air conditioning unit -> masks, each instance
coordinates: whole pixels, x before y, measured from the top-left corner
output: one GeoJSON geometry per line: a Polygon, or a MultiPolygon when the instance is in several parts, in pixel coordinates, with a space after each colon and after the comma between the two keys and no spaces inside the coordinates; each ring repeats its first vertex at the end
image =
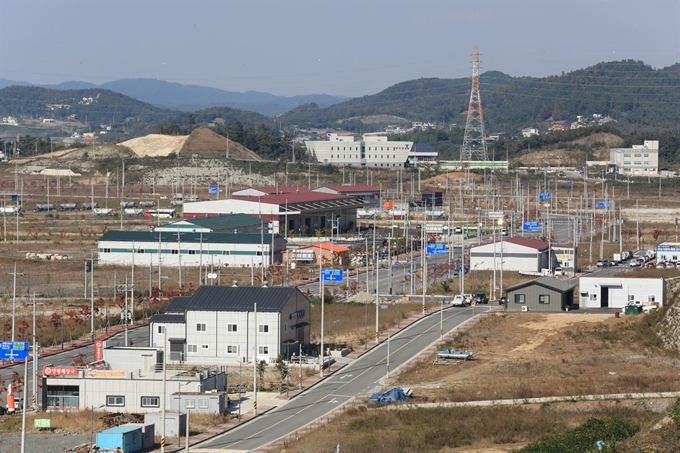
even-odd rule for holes
{"type": "Polygon", "coordinates": [[[521,309],[522,312],[528,312],[529,310],[530,309],[526,306],[522,306],[521,309]]]}

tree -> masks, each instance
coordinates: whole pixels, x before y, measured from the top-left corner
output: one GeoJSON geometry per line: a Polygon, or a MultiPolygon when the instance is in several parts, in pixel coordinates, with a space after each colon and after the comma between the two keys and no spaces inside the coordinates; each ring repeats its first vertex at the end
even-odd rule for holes
{"type": "Polygon", "coordinates": [[[256,367],[261,391],[264,387],[264,379],[265,373],[267,366],[267,362],[264,360],[260,360],[259,362],[258,360],[256,367]]]}

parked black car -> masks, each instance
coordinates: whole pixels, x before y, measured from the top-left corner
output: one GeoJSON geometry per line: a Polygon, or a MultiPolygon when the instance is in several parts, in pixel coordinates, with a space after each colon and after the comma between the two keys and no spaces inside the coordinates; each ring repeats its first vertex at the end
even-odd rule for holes
{"type": "Polygon", "coordinates": [[[486,294],[484,293],[476,293],[473,297],[475,304],[488,304],[489,300],[486,294]]]}

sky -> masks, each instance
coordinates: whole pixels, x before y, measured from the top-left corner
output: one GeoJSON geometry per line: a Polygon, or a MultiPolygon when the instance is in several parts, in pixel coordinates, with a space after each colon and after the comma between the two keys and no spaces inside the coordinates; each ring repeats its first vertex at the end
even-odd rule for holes
{"type": "Polygon", "coordinates": [[[354,97],[373,94],[400,82],[427,77],[452,78],[471,77],[473,47],[479,46],[481,73],[496,69],[512,76],[545,77],[584,68],[605,61],[640,60],[656,69],[680,62],[680,0],[434,0],[56,0],[0,0],[0,78],[43,84],[83,81],[99,84],[123,78],[154,78],[176,83],[208,86],[236,92],[261,91],[279,95],[328,94],[354,97]]]}

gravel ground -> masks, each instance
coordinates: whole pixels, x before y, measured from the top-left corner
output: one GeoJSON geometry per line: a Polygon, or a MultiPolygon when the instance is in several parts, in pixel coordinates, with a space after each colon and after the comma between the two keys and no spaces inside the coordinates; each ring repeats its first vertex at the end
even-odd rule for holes
{"type": "MultiPolygon", "coordinates": [[[[55,433],[26,434],[26,453],[62,453],[67,449],[90,441],[89,435],[71,433],[57,430],[55,433]]],[[[2,433],[0,436],[0,453],[17,453],[21,451],[21,433],[2,433]]]]}

